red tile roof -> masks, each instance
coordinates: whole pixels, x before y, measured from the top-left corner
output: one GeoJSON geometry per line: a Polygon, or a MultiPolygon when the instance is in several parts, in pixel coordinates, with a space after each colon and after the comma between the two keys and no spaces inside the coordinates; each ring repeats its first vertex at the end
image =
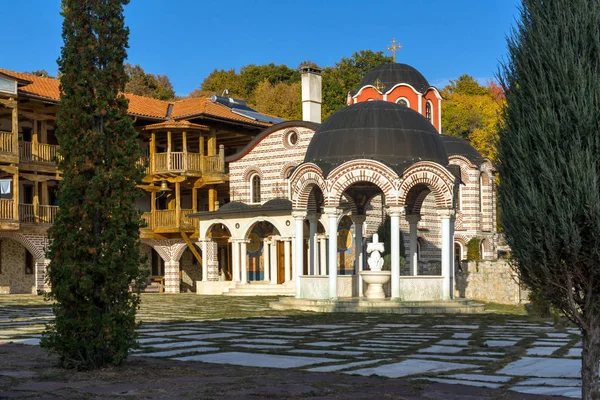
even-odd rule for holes
{"type": "MultiPolygon", "coordinates": [[[[229,108],[222,105],[213,103],[207,98],[188,98],[173,102],[164,101],[132,94],[126,92],[125,97],[129,99],[129,113],[135,115],[161,119],[167,119],[168,105],[172,105],[172,112],[170,118],[180,119],[192,117],[193,116],[215,118],[241,122],[264,127],[272,125],[273,124],[261,122],[233,113],[229,108]]],[[[40,97],[52,101],[60,101],[59,80],[51,78],[45,78],[30,74],[0,69],[0,73],[19,79],[32,82],[18,88],[19,92],[40,97]]]]}

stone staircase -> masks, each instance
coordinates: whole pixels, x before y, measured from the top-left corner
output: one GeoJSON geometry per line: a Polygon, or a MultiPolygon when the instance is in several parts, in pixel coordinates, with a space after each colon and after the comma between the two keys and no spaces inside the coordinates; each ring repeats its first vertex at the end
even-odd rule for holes
{"type": "Polygon", "coordinates": [[[297,310],[319,312],[356,312],[379,313],[410,314],[468,314],[481,313],[485,311],[484,305],[467,299],[459,299],[443,301],[393,301],[389,299],[377,300],[369,300],[361,298],[353,298],[333,300],[316,300],[289,298],[283,298],[278,301],[270,303],[271,308],[277,310],[297,310]]]}
{"type": "Polygon", "coordinates": [[[262,281],[251,281],[245,284],[239,282],[233,287],[223,293],[225,296],[295,296],[295,283],[292,281],[277,285],[262,281]]]}

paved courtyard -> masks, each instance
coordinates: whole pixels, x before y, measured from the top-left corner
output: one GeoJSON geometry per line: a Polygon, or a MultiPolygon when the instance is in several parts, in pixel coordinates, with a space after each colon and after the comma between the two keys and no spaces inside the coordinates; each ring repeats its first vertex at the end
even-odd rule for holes
{"type": "MultiPolygon", "coordinates": [[[[140,332],[140,347],[134,354],[145,359],[163,359],[194,363],[198,362],[258,368],[264,367],[326,374],[331,373],[353,376],[374,376],[412,381],[423,380],[437,383],[465,385],[474,388],[492,388],[527,394],[556,395],[577,398],[581,395],[580,364],[581,344],[578,330],[554,325],[548,321],[533,320],[524,315],[495,313],[483,315],[431,315],[425,316],[349,314],[319,314],[270,310],[267,303],[275,299],[222,297],[145,295],[139,317],[144,322],[140,332]]],[[[51,308],[38,297],[28,296],[0,296],[0,343],[38,344],[43,323],[52,318],[51,308]]],[[[0,376],[7,374],[0,359],[0,376]]]]}

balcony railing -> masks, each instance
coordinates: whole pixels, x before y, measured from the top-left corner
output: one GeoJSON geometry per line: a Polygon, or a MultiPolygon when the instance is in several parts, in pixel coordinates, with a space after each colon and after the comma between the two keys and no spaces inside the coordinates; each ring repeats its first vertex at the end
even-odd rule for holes
{"type": "Polygon", "coordinates": [[[150,172],[153,173],[164,173],[168,172],[177,173],[187,172],[208,173],[222,173],[225,171],[224,166],[224,154],[212,156],[202,155],[198,153],[180,152],[167,152],[163,153],[155,153],[153,167],[150,172]]]}
{"type": "Polygon", "coordinates": [[[23,141],[19,141],[19,159],[24,162],[31,161],[36,162],[55,163],[59,156],[58,153],[60,146],[43,143],[38,143],[23,141]]]}
{"type": "Polygon", "coordinates": [[[6,132],[0,131],[0,152],[11,153],[13,152],[13,136],[11,132],[6,132]]]}
{"type": "Polygon", "coordinates": [[[194,220],[188,216],[194,211],[190,209],[180,209],[180,219],[178,224],[177,221],[177,214],[176,210],[155,210],[154,213],[148,212],[143,213],[142,218],[146,225],[141,228],[156,230],[165,229],[176,229],[180,228],[187,229],[195,229],[194,220]]]}
{"type": "Polygon", "coordinates": [[[7,199],[0,199],[0,219],[5,220],[13,220],[14,218],[14,204],[13,200],[7,199]]]}
{"type": "Polygon", "coordinates": [[[38,205],[37,211],[35,205],[31,204],[19,204],[19,220],[21,223],[40,224],[52,224],[55,222],[58,206],[42,205],[38,205]]]}
{"type": "Polygon", "coordinates": [[[40,223],[52,224],[54,223],[56,218],[56,214],[58,210],[58,206],[43,205],[39,205],[39,219],[40,223]]]}

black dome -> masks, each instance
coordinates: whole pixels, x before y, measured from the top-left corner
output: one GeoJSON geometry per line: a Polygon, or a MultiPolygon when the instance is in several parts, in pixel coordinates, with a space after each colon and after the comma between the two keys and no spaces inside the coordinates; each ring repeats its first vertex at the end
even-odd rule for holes
{"type": "Polygon", "coordinates": [[[480,166],[484,162],[484,158],[480,154],[467,140],[460,138],[445,135],[441,135],[443,141],[446,149],[446,153],[450,156],[456,155],[465,157],[475,165],[480,166]]]}
{"type": "Polygon", "coordinates": [[[377,80],[383,87],[382,92],[386,92],[394,86],[400,83],[405,83],[410,85],[423,94],[431,86],[422,74],[412,66],[406,64],[396,63],[385,63],[371,70],[364,76],[356,90],[350,93],[353,95],[361,88],[367,85],[377,86],[377,80]]]}
{"type": "Polygon", "coordinates": [[[449,163],[441,136],[426,118],[410,108],[386,101],[369,101],[351,105],[336,112],[322,124],[313,137],[308,147],[304,161],[318,164],[326,177],[331,170],[345,162],[357,159],[373,159],[383,163],[401,175],[406,168],[419,161],[432,161],[444,166],[449,163]]]}

